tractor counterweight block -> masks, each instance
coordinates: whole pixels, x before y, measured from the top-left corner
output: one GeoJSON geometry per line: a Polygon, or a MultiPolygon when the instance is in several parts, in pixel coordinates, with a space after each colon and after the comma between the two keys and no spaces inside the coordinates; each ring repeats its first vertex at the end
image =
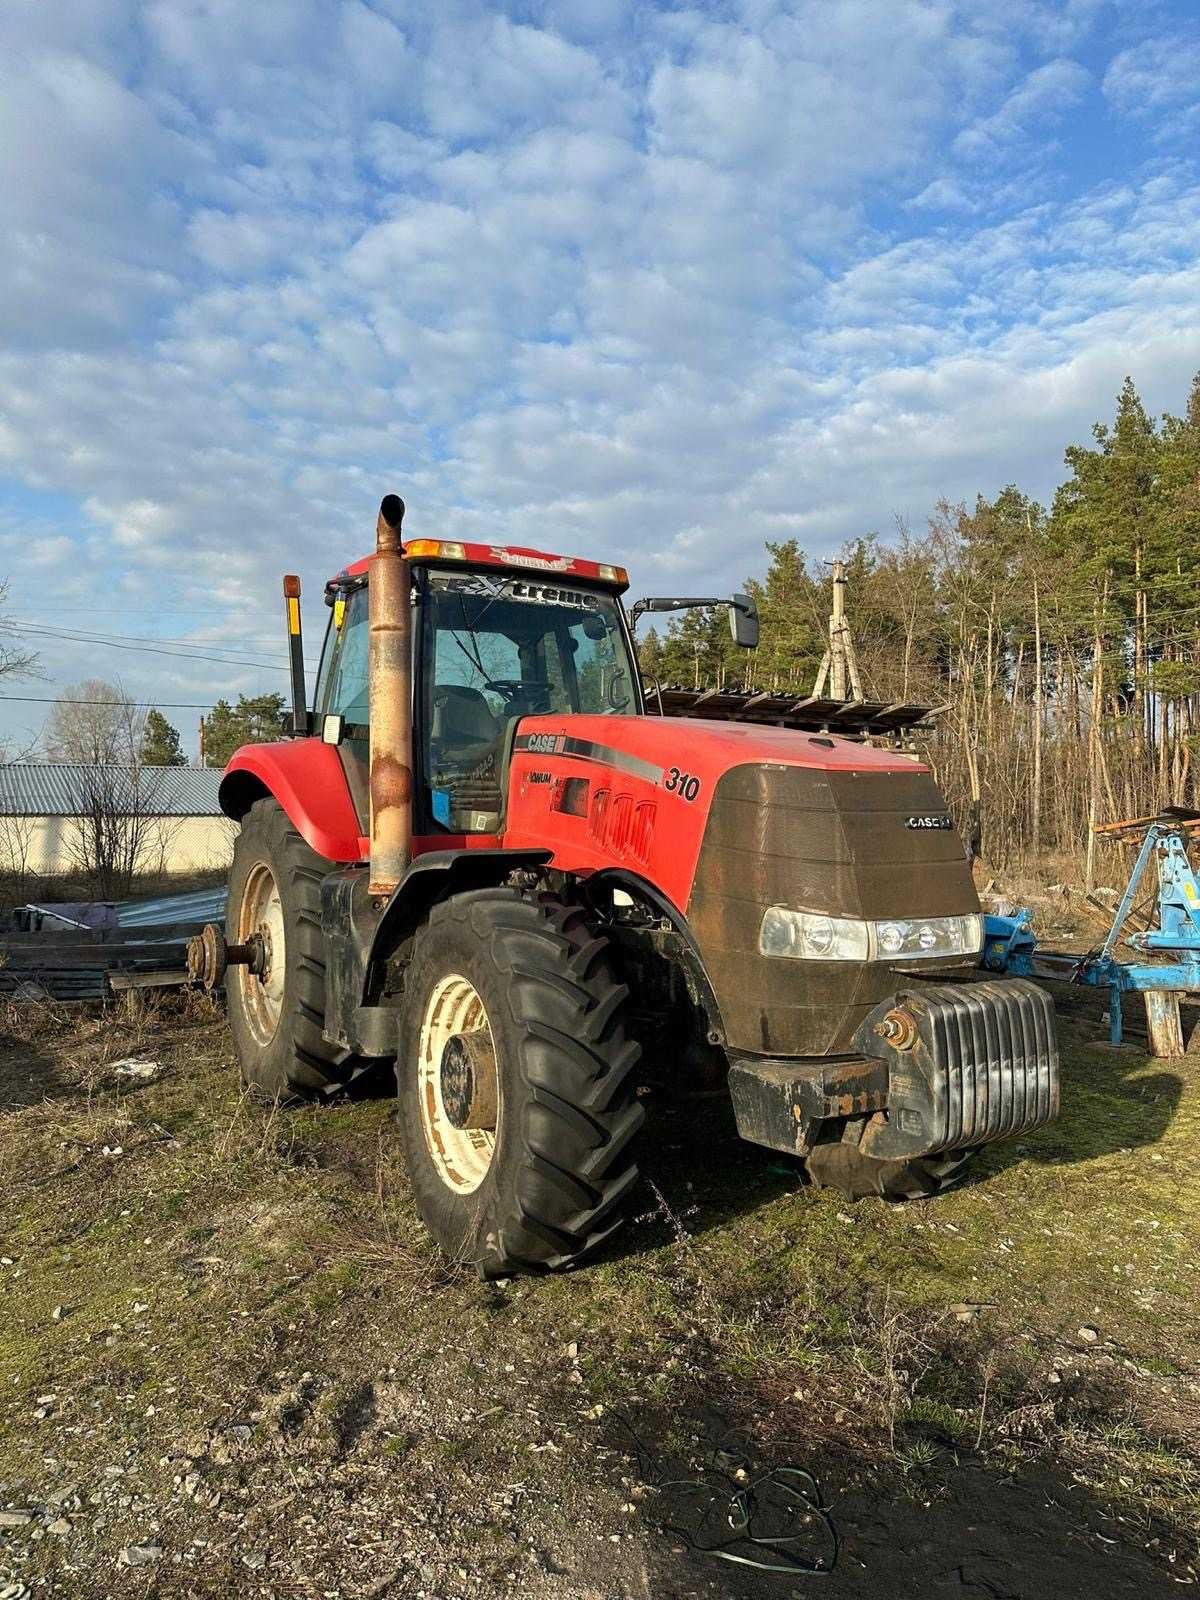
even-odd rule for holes
{"type": "Polygon", "coordinates": [[[1028,980],[1010,979],[956,984],[921,984],[902,990],[871,1013],[859,1032],[861,1050],[888,1063],[888,1115],[870,1121],[863,1136],[863,1149],[882,1160],[967,1148],[1030,1131],[1056,1118],[1059,1106],[1059,1061],[1052,1000],[1046,992],[1028,980]],[[911,1029],[896,1027],[900,1018],[911,1021],[911,1029]]]}
{"type": "Polygon", "coordinates": [[[864,1118],[861,1150],[876,1160],[889,1161],[965,1149],[1035,1129],[1058,1115],[1059,1069],[1052,1000],[1038,986],[1023,980],[919,985],[900,991],[874,1009],[859,1033],[860,1057],[828,1059],[733,1057],[728,1082],[740,1135],[750,1141],[800,1155],[809,1154],[822,1121],[864,1118]]]}
{"type": "Polygon", "coordinates": [[[740,1138],[801,1156],[809,1152],[814,1131],[824,1120],[868,1115],[887,1106],[888,1072],[886,1064],[876,1059],[836,1058],[808,1060],[743,1057],[731,1059],[728,1083],[740,1138]]]}

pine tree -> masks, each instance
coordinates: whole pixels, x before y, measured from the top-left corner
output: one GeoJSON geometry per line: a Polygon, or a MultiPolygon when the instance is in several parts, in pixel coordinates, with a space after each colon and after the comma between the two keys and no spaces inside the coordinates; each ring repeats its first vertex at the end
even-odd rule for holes
{"type": "Polygon", "coordinates": [[[156,708],[151,708],[147,713],[143,729],[139,755],[142,765],[179,767],[187,765],[187,759],[181,748],[179,733],[156,708]]]}
{"type": "Polygon", "coordinates": [[[651,626],[642,638],[637,641],[637,652],[638,662],[642,677],[647,683],[661,679],[663,670],[663,655],[662,642],[656,629],[651,626]]]}
{"type": "Polygon", "coordinates": [[[272,693],[253,697],[239,695],[236,706],[232,708],[225,698],[217,701],[205,722],[205,764],[210,767],[224,767],[242,744],[276,742],[284,736],[286,717],[283,695],[272,693]]]}

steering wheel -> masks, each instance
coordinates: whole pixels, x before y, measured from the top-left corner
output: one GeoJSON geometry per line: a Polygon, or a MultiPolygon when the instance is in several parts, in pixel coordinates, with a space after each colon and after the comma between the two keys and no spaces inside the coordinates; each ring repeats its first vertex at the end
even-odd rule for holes
{"type": "Polygon", "coordinates": [[[530,680],[502,678],[484,680],[484,687],[501,695],[508,705],[521,698],[544,700],[549,697],[551,686],[547,680],[530,680]]]}

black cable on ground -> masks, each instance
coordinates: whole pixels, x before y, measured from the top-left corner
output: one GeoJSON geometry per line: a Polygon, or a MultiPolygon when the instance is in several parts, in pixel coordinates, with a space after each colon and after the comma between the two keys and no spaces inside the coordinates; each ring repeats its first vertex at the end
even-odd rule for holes
{"type": "Polygon", "coordinates": [[[693,1478],[666,1478],[657,1460],[625,1418],[616,1413],[616,1419],[633,1440],[640,1476],[662,1501],[661,1530],[679,1539],[691,1551],[758,1571],[792,1577],[828,1576],[834,1571],[839,1551],[838,1535],[815,1475],[791,1462],[753,1474],[745,1444],[737,1448],[732,1434],[711,1450],[708,1464],[693,1478]],[[811,1548],[814,1543],[825,1545],[823,1552],[812,1556],[798,1554],[798,1547],[811,1548]]]}

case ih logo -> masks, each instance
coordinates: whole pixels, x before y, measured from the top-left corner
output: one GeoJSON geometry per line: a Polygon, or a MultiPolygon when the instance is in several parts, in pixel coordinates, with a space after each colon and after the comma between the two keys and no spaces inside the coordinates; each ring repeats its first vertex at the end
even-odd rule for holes
{"type": "Polygon", "coordinates": [[[560,736],[555,734],[533,734],[527,736],[519,742],[521,748],[532,753],[547,754],[554,754],[558,748],[560,736]]]}
{"type": "Polygon", "coordinates": [[[508,564],[549,571],[570,571],[574,565],[573,557],[545,557],[492,546],[489,550],[491,557],[496,560],[508,564]]]}
{"type": "Polygon", "coordinates": [[[926,814],[924,815],[911,815],[906,818],[905,827],[911,830],[950,830],[953,826],[951,817],[946,814],[926,814]]]}

